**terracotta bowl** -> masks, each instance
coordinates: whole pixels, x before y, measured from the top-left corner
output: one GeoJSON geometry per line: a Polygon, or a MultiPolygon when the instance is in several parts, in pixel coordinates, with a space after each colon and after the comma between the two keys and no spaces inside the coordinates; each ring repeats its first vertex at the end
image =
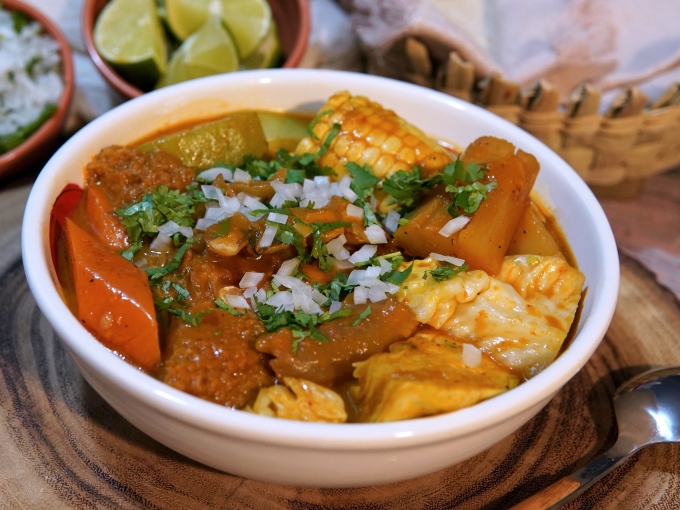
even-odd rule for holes
{"type": "MultiPolygon", "coordinates": [[[[283,56],[282,68],[294,68],[298,66],[306,49],[310,30],[310,13],[308,0],[268,0],[275,21],[278,27],[283,56]]],[[[86,48],[93,62],[106,81],[126,98],[138,97],[146,92],[124,79],[109,65],[100,57],[94,44],[93,31],[97,17],[109,0],[84,0],[81,20],[83,36],[86,48]]]]}
{"type": "Polygon", "coordinates": [[[17,0],[6,0],[2,2],[4,10],[24,12],[31,19],[38,22],[52,38],[56,40],[60,46],[62,61],[62,73],[65,86],[56,111],[31,137],[19,146],[0,156],[0,180],[15,174],[25,169],[32,163],[47,160],[57,145],[70,105],[74,90],[74,71],[71,47],[65,37],[55,24],[43,14],[32,7],[17,0]]]}
{"type": "Polygon", "coordinates": [[[52,157],[32,188],[23,222],[22,251],[27,280],[37,303],[87,381],[116,410],[137,427],[166,446],[209,466],[245,477],[274,483],[323,487],[345,487],[375,485],[417,477],[450,466],[482,452],[526,423],[583,367],[604,336],[613,315],[618,293],[619,269],[616,245],[604,212],[588,187],[562,159],[531,135],[491,113],[454,97],[415,85],[364,74],[312,69],[274,69],[231,73],[191,81],[151,92],[109,111],[80,130],[52,157]],[[465,146],[483,134],[504,138],[537,157],[542,166],[535,187],[565,234],[588,286],[575,336],[563,353],[541,373],[511,391],[459,411],[425,418],[384,423],[338,424],[297,422],[238,411],[191,396],[148,376],[109,351],[84,328],[63,302],[50,256],[49,223],[53,204],[67,184],[85,185],[84,166],[106,145],[130,143],[167,126],[244,109],[314,113],[337,90],[348,90],[375,100],[437,138],[465,146]]]}

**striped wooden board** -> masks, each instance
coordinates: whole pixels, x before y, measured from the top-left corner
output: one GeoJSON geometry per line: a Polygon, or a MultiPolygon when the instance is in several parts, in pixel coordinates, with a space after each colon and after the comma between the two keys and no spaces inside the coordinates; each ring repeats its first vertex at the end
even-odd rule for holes
{"type": "MultiPolygon", "coordinates": [[[[528,424],[487,451],[459,465],[414,480],[385,486],[346,490],[303,489],[256,482],[218,472],[187,459],[152,440],[123,419],[91,389],[78,372],[34,302],[27,285],[20,256],[20,219],[28,188],[22,187],[0,193],[0,408],[0,508],[156,508],[209,509],[213,508],[314,509],[506,509],[602,453],[615,439],[616,429],[610,400],[616,387],[629,377],[652,366],[680,364],[680,307],[674,296],[655,282],[654,276],[632,259],[622,255],[622,283],[617,313],[602,344],[586,367],[528,424]]],[[[641,452],[565,508],[632,509],[680,509],[680,444],[653,446],[641,452]]]]}

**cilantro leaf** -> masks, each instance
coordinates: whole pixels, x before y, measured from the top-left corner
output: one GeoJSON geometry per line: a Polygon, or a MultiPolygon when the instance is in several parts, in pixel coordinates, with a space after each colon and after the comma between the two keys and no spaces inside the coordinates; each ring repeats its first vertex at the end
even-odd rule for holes
{"type": "Polygon", "coordinates": [[[468,269],[468,264],[463,264],[462,266],[448,265],[440,266],[433,270],[423,272],[423,279],[426,281],[428,274],[437,282],[441,282],[446,281],[450,279],[454,276],[468,269]]]}
{"type": "Polygon", "coordinates": [[[190,243],[184,243],[175,254],[171,260],[165,266],[157,268],[146,269],[146,272],[150,280],[157,280],[175,270],[181,265],[182,259],[185,253],[190,247],[190,243]]]}
{"type": "Polygon", "coordinates": [[[365,310],[361,312],[357,319],[351,323],[351,326],[357,326],[362,320],[371,315],[372,311],[370,306],[367,306],[365,310]]]}
{"type": "Polygon", "coordinates": [[[335,110],[329,109],[318,112],[312,120],[307,127],[307,130],[311,137],[317,140],[320,138],[315,134],[313,130],[317,123],[325,116],[331,114],[335,110]]]}
{"type": "Polygon", "coordinates": [[[219,298],[214,301],[214,303],[218,309],[226,311],[235,316],[240,316],[244,313],[237,310],[226,302],[220,298],[219,298]]]}
{"type": "Polygon", "coordinates": [[[374,176],[373,172],[368,164],[362,167],[353,162],[348,162],[345,166],[348,171],[352,176],[353,180],[350,187],[357,195],[360,199],[364,200],[374,194],[375,186],[380,182],[379,178],[374,176]]]}
{"type": "Polygon", "coordinates": [[[218,223],[216,228],[212,235],[213,238],[217,238],[227,236],[230,232],[230,218],[225,218],[218,223]]]}
{"type": "Polygon", "coordinates": [[[332,127],[326,136],[323,142],[317,155],[319,158],[325,154],[329,149],[332,142],[339,132],[341,128],[341,125],[336,123],[332,127]]]}
{"type": "Polygon", "coordinates": [[[402,271],[395,270],[389,271],[381,278],[383,281],[397,285],[401,285],[410,275],[414,267],[414,263],[410,263],[412,264],[407,268],[402,271]]]}

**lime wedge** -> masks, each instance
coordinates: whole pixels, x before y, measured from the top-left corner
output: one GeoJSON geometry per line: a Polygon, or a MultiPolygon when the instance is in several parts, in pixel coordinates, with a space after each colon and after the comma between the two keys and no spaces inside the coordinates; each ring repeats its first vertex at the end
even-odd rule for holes
{"type": "Polygon", "coordinates": [[[211,17],[195,32],[185,40],[171,58],[168,64],[167,72],[157,84],[157,88],[192,79],[239,70],[239,59],[234,43],[228,31],[219,17],[211,17]]]}
{"type": "Polygon", "coordinates": [[[152,89],[159,77],[166,71],[167,51],[162,26],[156,10],[154,0],[112,0],[104,8],[98,18],[94,28],[94,42],[100,56],[114,68],[124,79],[145,90],[152,89]]]}
{"type": "Polygon", "coordinates": [[[237,165],[242,163],[245,156],[250,155],[259,158],[266,154],[268,146],[258,116],[253,112],[236,112],[220,120],[200,125],[190,130],[172,134],[146,143],[140,146],[142,151],[163,150],[169,152],[179,157],[184,165],[201,169],[213,167],[218,162],[237,165]]]}
{"type": "Polygon", "coordinates": [[[238,52],[242,60],[250,56],[262,43],[270,32],[274,23],[269,5],[267,0],[165,0],[165,6],[168,26],[178,39],[185,40],[211,16],[221,16],[235,41],[238,52]]]}
{"type": "Polygon", "coordinates": [[[260,44],[245,58],[241,60],[241,64],[244,69],[261,69],[275,67],[278,65],[282,55],[281,45],[276,24],[272,23],[269,31],[260,44]]]}

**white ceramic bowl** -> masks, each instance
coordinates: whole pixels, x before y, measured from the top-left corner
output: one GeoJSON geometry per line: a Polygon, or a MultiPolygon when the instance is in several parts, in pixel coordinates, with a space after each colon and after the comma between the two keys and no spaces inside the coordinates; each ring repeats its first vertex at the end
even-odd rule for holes
{"type": "Polygon", "coordinates": [[[285,484],[324,487],[370,486],[412,478],[450,466],[485,450],[529,421],[585,364],[605,334],[613,314],[618,292],[619,264],[613,235],[602,209],[586,185],[566,163],[539,141],[497,116],[456,98],[417,86],[368,75],[318,70],[268,70],[232,74],[198,80],[150,93],[122,105],[92,122],[71,138],[46,165],[35,184],[28,201],[23,224],[23,260],[29,284],[37,302],[88,382],[125,418],[153,438],[188,457],[218,469],[252,479],[285,484]],[[314,424],[275,419],[236,411],[190,396],[147,376],[108,351],[80,325],[61,300],[52,269],[48,240],[49,211],[61,189],[68,183],[84,184],[83,167],[101,148],[113,144],[125,144],[171,124],[240,109],[290,110],[314,113],[332,93],[344,89],[376,100],[430,134],[464,146],[483,134],[504,138],[537,157],[542,168],[535,187],[554,209],[554,213],[569,241],[588,286],[577,334],[568,349],[542,373],[511,391],[468,408],[440,416],[381,424],[314,424]]]}

